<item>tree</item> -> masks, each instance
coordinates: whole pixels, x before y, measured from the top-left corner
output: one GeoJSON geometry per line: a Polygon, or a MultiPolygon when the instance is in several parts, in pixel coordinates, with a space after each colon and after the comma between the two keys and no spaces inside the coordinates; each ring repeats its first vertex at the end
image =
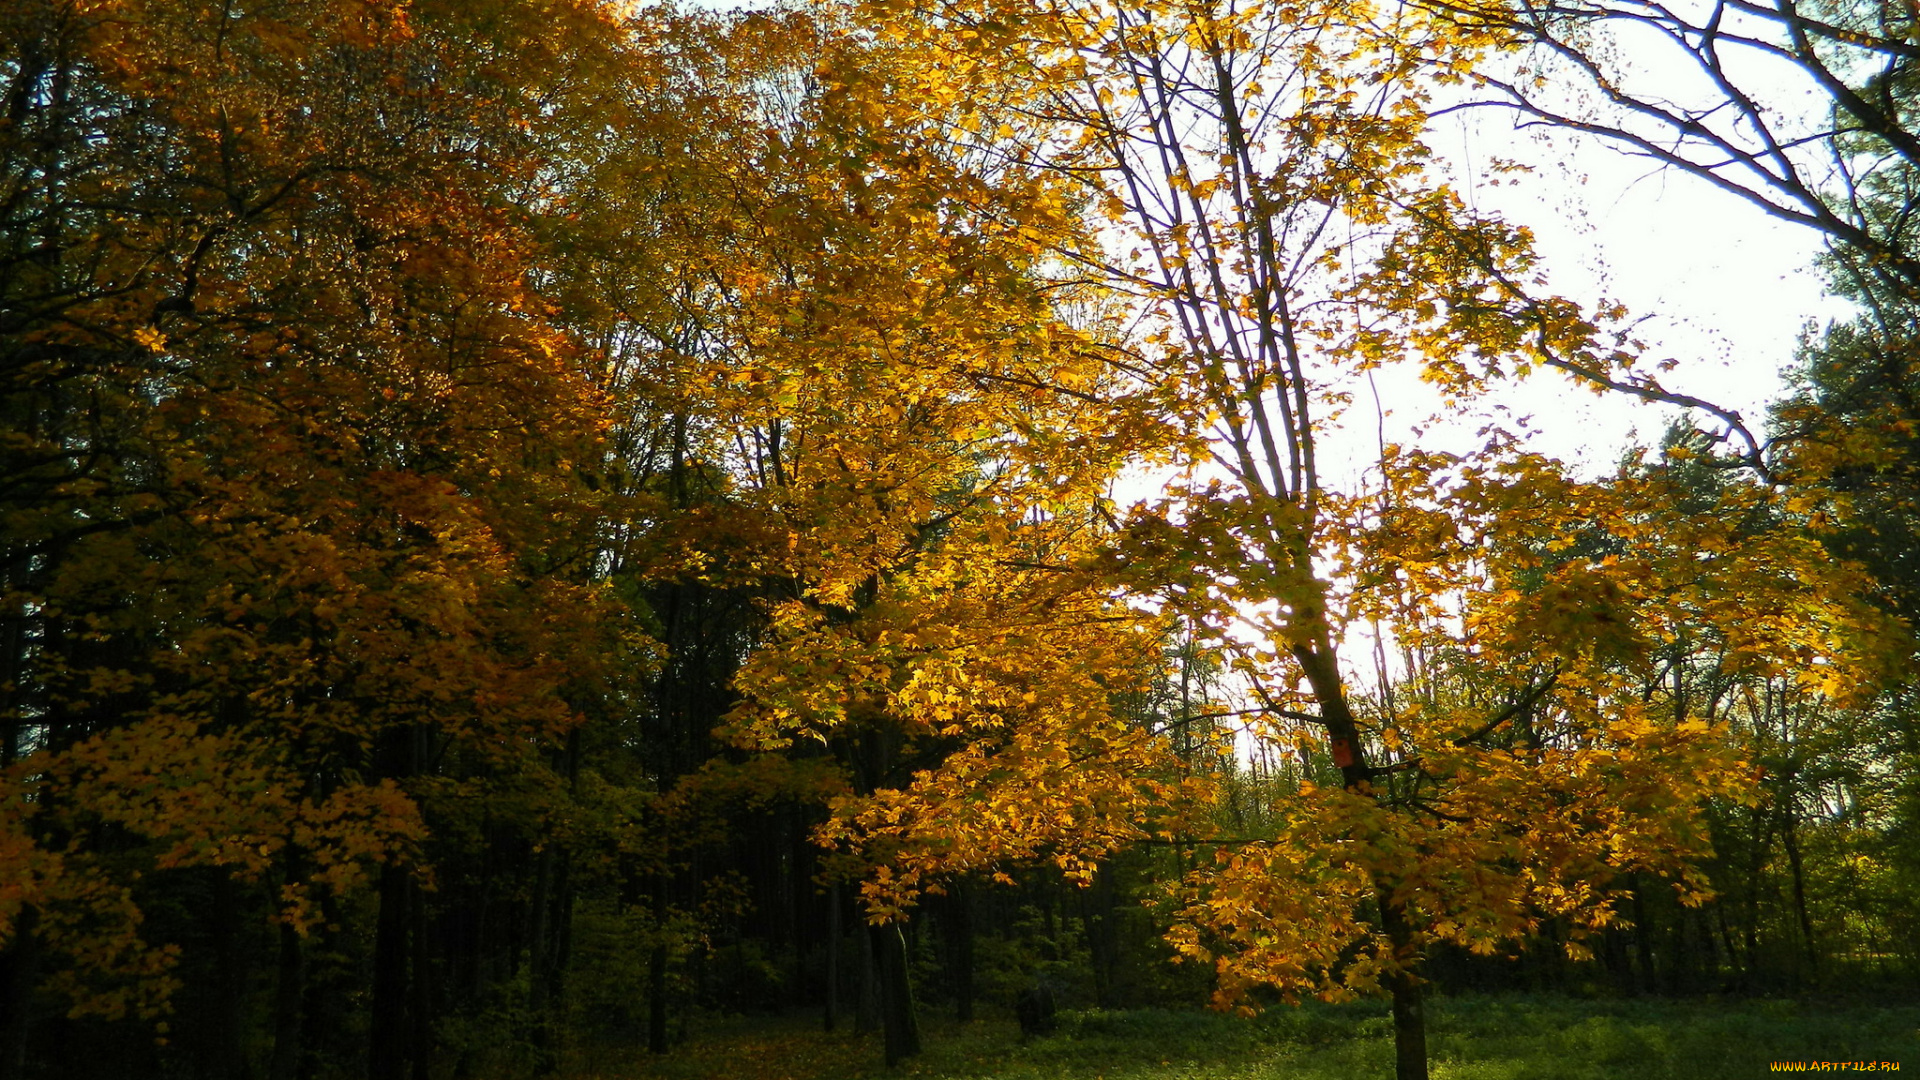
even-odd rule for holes
{"type": "MultiPolygon", "coordinates": [[[[1819,512],[1797,518],[1839,557],[1863,564],[1876,580],[1873,595],[1908,628],[1890,634],[1883,648],[1907,652],[1915,613],[1910,588],[1914,304],[1920,288],[1913,222],[1917,149],[1914,103],[1915,22],[1910,11],[1884,3],[1719,2],[1675,7],[1641,3],[1442,3],[1424,6],[1475,31],[1497,35],[1516,48],[1514,63],[1474,73],[1472,103],[1510,109],[1521,122],[1594,135],[1648,161],[1686,174],[1775,217],[1813,229],[1829,242],[1823,259],[1835,292],[1859,304],[1860,315],[1809,337],[1789,397],[1774,407],[1765,442],[1729,413],[1719,417],[1745,465],[1822,503],[1819,512]]],[[[1869,846],[1886,867],[1915,865],[1913,849],[1891,838],[1911,830],[1882,824],[1906,818],[1892,807],[1912,800],[1870,782],[1856,788],[1841,777],[1874,775],[1912,753],[1910,689],[1897,674],[1877,701],[1823,720],[1838,743],[1821,752],[1848,794],[1840,804],[1861,807],[1826,822],[1869,846]]],[[[1780,790],[1778,812],[1789,814],[1807,795],[1780,790]]],[[[1882,883],[1911,873],[1888,869],[1882,883]]]]}
{"type": "Polygon", "coordinates": [[[829,85],[751,166],[766,175],[748,212],[764,238],[748,264],[715,269],[734,308],[700,343],[716,428],[739,440],[722,454],[742,483],[739,499],[782,540],[761,556],[775,590],[769,637],[742,669],[732,737],[765,752],[814,741],[839,760],[852,787],[819,835],[847,855],[836,872],[860,876],[882,978],[889,1062],[918,1051],[899,925],[918,896],[966,873],[1045,853],[1086,873],[1086,861],[1134,834],[1158,746],[1114,711],[1114,699],[1150,671],[1151,620],[1114,604],[1081,565],[1101,531],[1102,492],[1120,465],[1151,448],[1161,426],[1118,393],[1101,322],[1076,327],[1063,313],[1090,302],[1079,284],[1049,272],[1029,223],[1056,217],[1028,177],[954,157],[924,127],[886,112],[888,52],[869,55],[847,43],[829,52],[821,70],[829,85]]]}
{"type": "MultiPolygon", "coordinates": [[[[293,1076],[315,1033],[304,980],[313,939],[372,951],[372,1075],[430,1068],[435,1004],[429,924],[435,818],[460,790],[511,775],[538,788],[560,772],[610,608],[567,545],[592,513],[569,464],[593,455],[598,422],[575,342],[548,318],[530,280],[541,147],[520,119],[538,88],[483,72],[482,56],[506,49],[529,72],[604,29],[598,9],[566,5],[495,12],[314,3],[240,14],[161,4],[15,6],[8,13],[4,317],[8,486],[0,535],[6,574],[4,1028],[0,1074],[20,1075],[31,1045],[52,1046],[82,1070],[92,1047],[47,1032],[87,1016],[160,1018],[180,983],[179,942],[149,938],[150,914],[206,881],[225,906],[196,914],[227,942],[260,928],[279,939],[272,1074],[293,1076]],[[378,905],[368,941],[339,917],[343,904],[370,894],[378,905]]],[[[193,991],[219,995],[217,1073],[247,1070],[241,1014],[250,979],[195,967],[193,991]]]]}
{"type": "MultiPolygon", "coordinates": [[[[1272,835],[1216,843],[1217,864],[1191,879],[1182,949],[1217,966],[1225,1004],[1261,984],[1338,995],[1383,989],[1393,997],[1399,1076],[1426,1076],[1419,965],[1433,940],[1487,952],[1533,931],[1543,911],[1600,927],[1615,917],[1607,879],[1633,866],[1674,870],[1700,853],[1696,813],[1705,794],[1739,787],[1737,766],[1707,723],[1656,715],[1627,688],[1672,611],[1654,601],[1670,583],[1699,576],[1687,546],[1646,548],[1650,518],[1690,536],[1711,523],[1668,519],[1645,484],[1582,485],[1498,435],[1468,458],[1383,446],[1378,488],[1339,492],[1321,462],[1329,421],[1372,368],[1407,362],[1452,400],[1472,400],[1509,375],[1544,366],[1654,399],[1693,404],[1631,371],[1633,359],[1572,303],[1529,293],[1536,267],[1526,230],[1473,213],[1424,170],[1426,105],[1438,87],[1464,79],[1502,39],[1406,9],[1178,4],[1131,6],[950,4],[871,8],[892,38],[919,46],[909,79],[970,152],[1050,176],[1063,203],[1087,207],[1096,230],[1055,238],[1055,257],[1124,290],[1148,331],[1131,343],[1140,379],[1171,390],[1193,437],[1191,482],[1157,507],[1139,509],[1114,553],[1114,572],[1205,626],[1253,691],[1248,711],[1294,749],[1328,753],[1327,784],[1300,783],[1272,835]],[[1366,624],[1435,654],[1442,639],[1491,692],[1411,701],[1368,716],[1341,643],[1366,624]],[[1630,541],[1622,556],[1559,557],[1575,519],[1612,521],[1630,541]]],[[[1728,575],[1776,601],[1795,581],[1743,559],[1728,575]]],[[[1834,640],[1795,621],[1794,648],[1831,649],[1834,640]]],[[[1754,663],[1783,665],[1790,655],[1754,638],[1754,663]]],[[[1788,613],[1834,627],[1849,618],[1842,608],[1788,613]]]]}

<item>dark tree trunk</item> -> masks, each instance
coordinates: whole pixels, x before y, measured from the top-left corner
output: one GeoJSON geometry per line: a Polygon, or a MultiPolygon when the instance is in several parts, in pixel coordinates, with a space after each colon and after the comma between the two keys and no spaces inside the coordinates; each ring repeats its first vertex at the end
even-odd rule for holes
{"type": "Polygon", "coordinates": [[[303,1001],[306,990],[306,951],[300,935],[291,923],[282,922],[279,927],[279,951],[277,964],[273,1020],[273,1046],[269,1066],[269,1080],[297,1080],[303,1040],[303,1001]]]}
{"type": "Polygon", "coordinates": [[[1119,963],[1119,943],[1115,915],[1116,902],[1112,866],[1107,864],[1098,870],[1092,882],[1082,893],[1083,913],[1094,982],[1096,1004],[1102,1009],[1115,1008],[1117,1003],[1115,978],[1119,963]]]}
{"type": "Polygon", "coordinates": [[[1424,1007],[1416,947],[1404,910],[1392,899],[1388,890],[1382,887],[1379,899],[1382,926],[1394,951],[1397,964],[1386,980],[1391,996],[1395,1046],[1395,1080],[1428,1080],[1427,1052],[1424,1007]]]}
{"type": "Polygon", "coordinates": [[[1632,961],[1628,951],[1627,931],[1617,924],[1608,926],[1603,934],[1602,940],[1604,965],[1614,984],[1616,992],[1625,997],[1636,996],[1637,989],[1632,968],[1632,961]]]}
{"type": "Polygon", "coordinates": [[[665,926],[667,906],[667,882],[664,875],[658,875],[655,879],[652,896],[655,942],[648,959],[648,1050],[654,1054],[665,1054],[668,1049],[667,996],[667,970],[669,954],[665,936],[665,926]]]}
{"type": "Polygon", "coordinates": [[[319,1048],[334,1038],[345,1026],[345,1003],[356,989],[346,985],[350,979],[357,983],[357,978],[344,975],[338,965],[322,959],[338,952],[331,937],[345,921],[339,902],[329,891],[322,890],[319,895],[320,923],[316,935],[318,941],[307,949],[305,964],[305,991],[302,1004],[301,1044],[296,1073],[297,1080],[317,1080],[324,1066],[319,1048]]]}
{"type": "Polygon", "coordinates": [[[865,1034],[874,1030],[879,1024],[878,1016],[880,995],[873,934],[865,927],[856,935],[859,943],[860,959],[859,984],[856,1005],[855,1028],[856,1034],[865,1034]]]}
{"type": "Polygon", "coordinates": [[[409,1034],[412,1080],[430,1080],[434,1055],[433,1004],[434,986],[427,928],[427,916],[425,900],[417,883],[409,878],[407,884],[410,939],[409,946],[412,979],[409,996],[409,1034]]]}
{"type": "Polygon", "coordinates": [[[953,915],[953,932],[954,942],[952,952],[954,968],[953,986],[955,997],[955,1016],[959,1023],[970,1023],[974,1018],[974,938],[971,891],[963,883],[954,887],[950,899],[953,915]]]}
{"type": "Polygon", "coordinates": [[[1640,991],[1650,993],[1658,986],[1652,944],[1652,928],[1649,922],[1643,893],[1639,878],[1637,874],[1630,876],[1635,945],[1638,967],[1637,987],[1640,991]]]}
{"type": "Polygon", "coordinates": [[[535,1052],[535,1075],[546,1075],[554,1069],[550,995],[553,957],[550,922],[555,882],[557,854],[549,843],[538,853],[534,893],[530,905],[527,934],[529,962],[527,1003],[530,1027],[528,1039],[535,1052]]]}
{"type": "Polygon", "coordinates": [[[382,868],[379,879],[369,1043],[368,1080],[407,1080],[409,1032],[408,1019],[408,939],[409,935],[408,874],[403,868],[389,864],[382,868]]]}
{"type": "Polygon", "coordinates": [[[890,1067],[919,1054],[922,1049],[910,979],[906,943],[900,924],[869,926],[877,963],[880,987],[880,1009],[884,1038],[886,1064],[890,1067]]]}
{"type": "Polygon", "coordinates": [[[1820,963],[1806,893],[1806,882],[1797,835],[1796,815],[1790,805],[1786,810],[1782,836],[1789,863],[1793,901],[1800,931],[1808,975],[1813,978],[1818,978],[1820,963]]]}
{"type": "Polygon", "coordinates": [[[231,1080],[250,1080],[251,1070],[244,1040],[247,1029],[245,1015],[249,976],[246,952],[236,940],[236,933],[243,924],[234,882],[222,873],[212,883],[211,923],[210,932],[212,951],[218,971],[214,993],[213,1067],[216,1075],[231,1080]]]}
{"type": "Polygon", "coordinates": [[[839,884],[835,883],[829,887],[827,896],[828,922],[825,957],[825,997],[823,1026],[826,1033],[835,1031],[838,1020],[840,966],[839,959],[842,937],[841,891],[839,884]]]}
{"type": "Polygon", "coordinates": [[[1699,921],[1699,936],[1702,940],[1701,957],[1704,963],[1702,969],[1706,987],[1711,990],[1718,984],[1721,968],[1720,949],[1716,946],[1709,914],[1704,908],[1691,909],[1690,914],[1699,921]]]}
{"type": "Polygon", "coordinates": [[[37,910],[29,905],[22,908],[16,919],[13,936],[4,949],[0,949],[0,1080],[21,1080],[25,1076],[27,1042],[31,1033],[30,1016],[32,992],[38,980],[38,963],[37,910]]]}
{"type": "Polygon", "coordinates": [[[1668,964],[1669,972],[1668,993],[1675,995],[1683,995],[1692,991],[1694,984],[1694,950],[1691,938],[1690,909],[1679,907],[1672,922],[1671,957],[1668,964]]]}

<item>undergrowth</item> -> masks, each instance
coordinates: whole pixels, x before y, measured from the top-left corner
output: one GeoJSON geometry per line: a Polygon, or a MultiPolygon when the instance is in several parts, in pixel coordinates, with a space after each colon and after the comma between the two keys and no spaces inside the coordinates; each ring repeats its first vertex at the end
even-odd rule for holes
{"type": "MultiPolygon", "coordinates": [[[[1059,1032],[1048,1038],[1023,1040],[1011,1021],[983,1021],[963,1026],[931,1020],[924,1031],[927,1053],[890,1071],[881,1064],[878,1036],[821,1032],[816,1017],[718,1020],[697,1026],[686,1044],[658,1060],[636,1051],[605,1051],[583,1057],[569,1080],[860,1080],[907,1077],[929,1080],[1349,1080],[1391,1076],[1392,1031],[1383,1004],[1278,1008],[1252,1020],[1196,1011],[1093,1011],[1062,1014],[1059,1032]]],[[[1433,1001],[1429,1009],[1429,1044],[1434,1080],[1735,1080],[1769,1075],[1772,1061],[1899,1061],[1920,1076],[1920,1005],[1777,1000],[1742,1001],[1584,1000],[1544,997],[1456,997],[1433,1001]]]]}

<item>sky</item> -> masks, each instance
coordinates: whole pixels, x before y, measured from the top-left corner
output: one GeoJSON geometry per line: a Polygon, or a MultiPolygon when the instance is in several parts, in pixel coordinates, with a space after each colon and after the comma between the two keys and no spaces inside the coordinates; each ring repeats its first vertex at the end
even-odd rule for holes
{"type": "MultiPolygon", "coordinates": [[[[1741,411],[1757,433],[1805,328],[1848,317],[1847,303],[1826,295],[1816,261],[1823,241],[1813,230],[1770,217],[1756,207],[1679,171],[1628,155],[1598,138],[1565,131],[1515,131],[1512,114],[1496,108],[1458,111],[1434,129],[1429,143],[1477,209],[1494,211],[1533,230],[1555,292],[1590,305],[1603,298],[1625,304],[1649,362],[1678,361],[1662,384],[1741,411]],[[1495,157],[1519,160],[1533,169],[1511,184],[1487,184],[1486,165],[1495,157]]],[[[1629,441],[1656,441],[1675,408],[1569,390],[1565,378],[1543,378],[1514,396],[1514,407],[1534,415],[1538,450],[1597,469],[1613,464],[1629,441]]],[[[1721,99],[1693,62],[1643,28],[1629,28],[1614,40],[1620,85],[1644,98],[1707,106],[1721,99]]],[[[1829,98],[1793,65],[1728,46],[1723,58],[1734,80],[1766,106],[1779,130],[1824,128],[1829,98]]],[[[1564,91],[1570,113],[1599,116],[1577,87],[1564,91]]],[[[1691,0],[1676,0],[1674,10],[1685,16],[1691,0]]],[[[1764,26],[1749,29],[1764,39],[1774,32],[1764,26]]]]}
{"type": "MultiPolygon", "coordinates": [[[[1680,365],[1662,381],[1671,388],[1737,408],[1756,424],[1782,388],[1781,370],[1791,362],[1804,326],[1846,316],[1847,305],[1826,295],[1815,261],[1822,241],[1812,230],[1774,218],[1692,177],[1630,157],[1595,139],[1563,136],[1543,140],[1461,130],[1445,153],[1463,168],[1494,153],[1532,160],[1535,170],[1510,186],[1473,188],[1480,209],[1494,209],[1534,230],[1554,290],[1588,303],[1604,297],[1625,304],[1650,362],[1673,358],[1680,365]]],[[[1541,448],[1564,459],[1599,464],[1614,461],[1635,430],[1645,439],[1657,438],[1673,408],[1570,391],[1564,379],[1552,377],[1518,396],[1534,412],[1541,448]]]]}
{"type": "MultiPolygon", "coordinates": [[[[1594,136],[1514,133],[1508,115],[1487,109],[1434,132],[1429,142],[1471,207],[1532,229],[1551,291],[1588,307],[1614,300],[1626,306],[1647,367],[1672,358],[1678,366],[1659,377],[1665,387],[1739,410],[1755,433],[1763,435],[1768,404],[1784,392],[1784,376],[1806,328],[1848,317],[1849,304],[1826,294],[1817,261],[1823,238],[1807,227],[1784,222],[1699,180],[1622,153],[1594,136]],[[1489,183],[1486,166],[1494,158],[1524,161],[1532,171],[1489,183]]],[[[1461,452],[1480,446],[1479,427],[1489,419],[1531,432],[1528,448],[1575,465],[1580,475],[1595,476],[1614,468],[1630,445],[1655,445],[1678,408],[1614,393],[1596,394],[1557,372],[1543,371],[1506,388],[1465,416],[1450,412],[1412,370],[1383,369],[1359,389],[1336,429],[1323,434],[1321,459],[1333,486],[1350,490],[1365,483],[1381,441],[1461,452]]]]}

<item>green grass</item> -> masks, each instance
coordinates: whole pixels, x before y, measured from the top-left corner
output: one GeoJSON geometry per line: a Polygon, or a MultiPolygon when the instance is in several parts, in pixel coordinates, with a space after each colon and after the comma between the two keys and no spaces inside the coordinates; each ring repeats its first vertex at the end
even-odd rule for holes
{"type": "MultiPolygon", "coordinates": [[[[661,1060],[638,1053],[601,1054],[573,1076],[579,1080],[857,1080],[911,1076],[931,1080],[1337,1080],[1391,1076],[1391,1026],[1383,1005],[1281,1007],[1251,1021],[1202,1012],[1137,1011],[1065,1013],[1057,1035],[1024,1042],[1011,1022],[927,1023],[925,1055],[890,1071],[881,1066],[878,1037],[821,1033],[815,1017],[716,1021],[697,1028],[689,1042],[661,1060]]],[[[1429,1010],[1430,1055],[1434,1080],[1740,1080],[1768,1075],[1773,1060],[1894,1061],[1920,1074],[1920,1006],[1779,1001],[1590,1001],[1543,997],[1457,997],[1433,1002],[1429,1010]]]]}

